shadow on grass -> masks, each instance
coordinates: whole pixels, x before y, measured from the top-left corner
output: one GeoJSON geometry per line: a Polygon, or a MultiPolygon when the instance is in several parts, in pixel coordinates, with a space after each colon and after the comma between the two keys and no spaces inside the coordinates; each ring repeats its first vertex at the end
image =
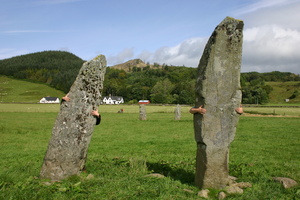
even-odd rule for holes
{"type": "Polygon", "coordinates": [[[183,169],[175,165],[173,165],[169,163],[163,163],[165,162],[159,163],[155,163],[147,162],[146,165],[149,171],[151,171],[154,173],[158,173],[171,178],[175,180],[177,180],[184,184],[192,185],[196,185],[194,183],[194,178],[195,174],[186,170],[183,169]]]}

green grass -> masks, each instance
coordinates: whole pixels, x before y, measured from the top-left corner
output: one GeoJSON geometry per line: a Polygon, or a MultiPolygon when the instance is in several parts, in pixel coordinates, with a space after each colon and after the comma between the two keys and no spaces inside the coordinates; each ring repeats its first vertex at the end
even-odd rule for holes
{"type": "MultiPolygon", "coordinates": [[[[25,107],[22,111],[21,106],[15,111],[11,111],[14,104],[0,104],[0,158],[0,199],[119,199],[201,199],[196,195],[199,189],[194,186],[195,157],[196,145],[194,140],[192,115],[187,112],[188,108],[184,108],[181,121],[174,121],[173,111],[175,107],[147,106],[147,121],[139,121],[138,106],[132,106],[124,107],[125,113],[118,114],[119,106],[100,106],[102,117],[101,125],[96,126],[89,149],[87,164],[87,172],[50,185],[45,184],[46,180],[38,180],[39,173],[57,113],[60,105],[52,107],[37,104],[35,108],[27,109],[28,104],[21,104],[25,107]],[[164,174],[167,178],[153,178],[144,176],[154,172],[164,174]],[[89,180],[85,178],[91,173],[95,177],[89,180]],[[192,193],[185,192],[184,189],[190,189],[192,193]]],[[[235,139],[231,145],[230,160],[230,174],[237,177],[239,181],[244,181],[252,183],[253,187],[244,190],[244,194],[238,195],[230,195],[225,199],[300,199],[300,189],[299,185],[291,189],[284,189],[279,183],[272,181],[272,177],[277,176],[289,177],[300,183],[299,124],[299,117],[287,118],[251,117],[241,116],[235,139]]],[[[210,199],[215,199],[218,191],[212,190],[210,199]]]]}
{"type": "Polygon", "coordinates": [[[44,84],[34,83],[26,81],[11,78],[4,76],[0,76],[0,102],[2,103],[7,102],[11,103],[15,102],[22,103],[35,103],[39,102],[41,98],[48,96],[57,97],[61,98],[65,94],[61,91],[59,91],[49,86],[44,84]]]}
{"type": "MultiPolygon", "coordinates": [[[[20,104],[15,103],[13,104],[9,104],[3,103],[5,104],[0,104],[0,112],[58,112],[60,107],[60,104],[20,104]]],[[[117,113],[120,109],[124,109],[124,113],[139,113],[139,107],[137,104],[133,105],[127,105],[121,104],[123,105],[100,105],[99,110],[99,112],[104,113],[117,113]]],[[[175,110],[176,106],[172,105],[169,106],[165,105],[159,105],[161,106],[153,105],[147,105],[146,108],[147,113],[173,113],[175,110]]],[[[188,113],[190,108],[189,106],[181,106],[181,111],[184,113],[188,113]]]]}
{"type": "Polygon", "coordinates": [[[268,85],[272,86],[273,89],[269,95],[269,97],[270,103],[275,104],[280,104],[291,105],[300,104],[300,95],[293,99],[290,99],[290,101],[286,103],[285,100],[292,96],[293,93],[296,89],[299,93],[300,91],[300,82],[298,81],[296,82],[290,81],[288,82],[266,82],[266,85],[268,85]]]}
{"type": "Polygon", "coordinates": [[[275,115],[291,116],[295,116],[300,117],[300,107],[264,107],[243,107],[243,109],[245,113],[256,114],[268,115],[272,115],[277,116],[275,115]]]}

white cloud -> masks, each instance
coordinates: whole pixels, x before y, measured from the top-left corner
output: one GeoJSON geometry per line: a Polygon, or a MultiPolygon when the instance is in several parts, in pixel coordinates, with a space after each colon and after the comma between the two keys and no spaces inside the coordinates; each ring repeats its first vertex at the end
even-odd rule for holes
{"type": "Polygon", "coordinates": [[[237,14],[240,15],[248,13],[251,13],[257,11],[261,9],[277,6],[281,6],[293,3],[293,2],[297,2],[300,0],[260,0],[254,3],[244,7],[236,11],[237,14]]]}
{"type": "Polygon", "coordinates": [[[115,56],[108,56],[107,59],[108,65],[114,65],[122,63],[134,58],[133,55],[134,57],[134,49],[132,48],[128,48],[124,49],[119,53],[115,56]]]}
{"type": "Polygon", "coordinates": [[[286,3],[280,6],[277,6],[265,8],[260,9],[254,12],[246,13],[238,17],[243,20],[244,20],[245,26],[246,27],[248,28],[253,27],[258,27],[268,25],[278,25],[285,28],[298,29],[299,31],[300,26],[299,22],[300,14],[299,9],[300,11],[300,0],[296,0],[298,1],[286,1],[286,3]]]}
{"type": "MultiPolygon", "coordinates": [[[[300,74],[300,32],[296,30],[288,29],[275,25],[255,27],[244,30],[243,52],[242,67],[242,72],[256,71],[259,72],[284,71],[300,74]]],[[[146,62],[172,65],[177,66],[197,67],[205,46],[207,42],[208,38],[191,38],[184,41],[173,47],[162,47],[154,52],[144,51],[137,55],[134,54],[133,49],[125,49],[116,56],[109,57],[110,63],[118,64],[134,58],[139,58],[146,62]]]]}
{"type": "Polygon", "coordinates": [[[122,50],[122,51],[115,56],[109,56],[107,60],[108,60],[109,65],[113,65],[121,63],[131,59],[139,58],[145,62],[154,63],[164,64],[178,66],[197,67],[200,59],[202,55],[202,52],[207,41],[207,38],[191,38],[186,40],[185,40],[177,45],[172,47],[162,47],[158,49],[154,52],[147,51],[145,50],[138,54],[139,55],[134,54],[134,49],[132,48],[122,50]]]}
{"type": "Polygon", "coordinates": [[[295,73],[300,73],[300,32],[296,30],[286,29],[276,25],[269,26],[256,27],[248,29],[244,30],[243,66],[242,71],[256,71],[260,72],[279,71],[288,71],[295,73]]]}
{"type": "Polygon", "coordinates": [[[267,6],[262,6],[254,11],[248,13],[242,17],[245,23],[243,51],[243,60],[242,71],[255,71],[259,72],[282,71],[290,72],[300,74],[300,26],[299,22],[300,14],[300,0],[280,0],[274,2],[273,6],[271,1],[263,1],[267,6]]]}
{"type": "MultiPolygon", "coordinates": [[[[198,64],[203,50],[207,40],[207,38],[190,38],[175,46],[171,47],[162,47],[160,48],[150,55],[148,51],[147,57],[142,58],[143,60],[145,59],[151,63],[155,62],[161,64],[165,64],[177,66],[197,67],[198,64]]],[[[140,54],[141,58],[144,54],[140,54]]]]}

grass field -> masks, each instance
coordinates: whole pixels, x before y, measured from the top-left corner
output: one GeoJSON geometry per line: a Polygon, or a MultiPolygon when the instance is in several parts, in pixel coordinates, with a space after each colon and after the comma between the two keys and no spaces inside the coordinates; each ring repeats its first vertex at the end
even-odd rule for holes
{"type": "MultiPolygon", "coordinates": [[[[45,105],[37,104],[0,104],[0,158],[0,199],[112,199],[179,199],[202,199],[196,195],[199,189],[194,186],[195,156],[196,147],[193,131],[193,117],[188,112],[189,107],[182,107],[182,117],[180,121],[175,121],[173,112],[176,107],[168,106],[147,106],[147,121],[138,121],[138,106],[123,105],[117,106],[100,106],[102,117],[101,125],[96,126],[90,146],[87,164],[87,172],[56,183],[51,184],[46,180],[38,179],[39,173],[57,113],[60,105],[50,104],[45,105]],[[152,172],[164,174],[165,178],[145,177],[152,172]],[[116,113],[121,107],[126,111],[121,114],[116,113]],[[91,173],[95,178],[89,179],[85,178],[91,173]],[[192,192],[186,192],[187,188],[192,192]]],[[[300,199],[300,185],[290,189],[284,189],[279,183],[272,181],[272,177],[288,177],[300,182],[300,164],[299,117],[249,117],[243,114],[240,118],[235,139],[231,146],[230,153],[230,174],[238,178],[238,181],[250,182],[253,186],[244,190],[244,194],[229,195],[226,199],[284,199],[300,199]]],[[[216,199],[218,191],[213,189],[210,194],[210,199],[216,199]]],[[[300,116],[298,112],[294,116],[300,116]]],[[[282,111],[288,113],[291,111],[282,111]]]]}
{"type": "Polygon", "coordinates": [[[296,98],[293,99],[290,99],[290,102],[286,103],[284,101],[285,99],[289,99],[295,91],[300,91],[300,82],[298,81],[296,82],[290,81],[286,82],[267,82],[264,84],[269,85],[274,89],[270,92],[269,96],[270,102],[276,104],[284,104],[288,105],[293,104],[299,104],[300,102],[300,98],[299,94],[296,98]]]}
{"type": "MultiPolygon", "coordinates": [[[[0,112],[55,112],[59,112],[60,104],[20,104],[14,103],[16,104],[0,104],[0,112]]],[[[272,115],[276,116],[278,115],[289,116],[300,117],[300,107],[244,107],[245,113],[253,114],[272,115]]],[[[127,105],[121,104],[123,105],[100,105],[99,112],[104,113],[117,113],[121,109],[123,109],[125,113],[139,113],[139,107],[136,105],[127,105]]],[[[147,105],[146,109],[148,113],[173,113],[175,109],[176,105],[147,105]]],[[[190,106],[182,105],[180,110],[184,113],[188,113],[190,106]]]]}
{"type": "Polygon", "coordinates": [[[9,102],[10,103],[16,102],[27,103],[36,103],[40,101],[43,97],[51,96],[53,97],[57,97],[61,98],[65,94],[63,92],[55,89],[45,84],[28,82],[28,81],[21,80],[10,78],[6,76],[1,76],[0,74],[0,102],[3,103],[9,102]]]}

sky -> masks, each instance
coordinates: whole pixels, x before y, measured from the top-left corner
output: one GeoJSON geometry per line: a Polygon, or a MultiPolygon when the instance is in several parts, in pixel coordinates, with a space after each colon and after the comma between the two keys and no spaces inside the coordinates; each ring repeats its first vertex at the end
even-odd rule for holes
{"type": "Polygon", "coordinates": [[[84,60],[89,60],[101,54],[105,55],[108,66],[122,63],[132,59],[138,58],[149,64],[157,63],[178,66],[197,67],[205,46],[215,27],[228,16],[244,21],[242,63],[241,72],[270,72],[274,71],[289,72],[300,74],[300,0],[167,0],[22,0],[0,0],[0,60],[26,54],[51,50],[67,51],[74,54],[84,60]]]}

